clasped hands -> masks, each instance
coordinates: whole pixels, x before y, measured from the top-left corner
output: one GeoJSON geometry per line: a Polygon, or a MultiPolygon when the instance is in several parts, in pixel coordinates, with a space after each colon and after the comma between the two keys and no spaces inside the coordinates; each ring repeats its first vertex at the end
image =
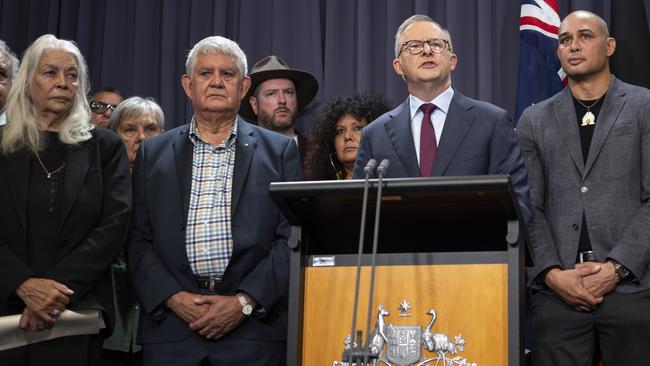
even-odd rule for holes
{"type": "Polygon", "coordinates": [[[57,281],[41,278],[29,278],[20,285],[16,290],[16,294],[26,305],[21,316],[19,323],[20,328],[27,331],[39,331],[53,326],[59,316],[70,302],[70,297],[75,293],[70,289],[57,281]]]}
{"type": "Polygon", "coordinates": [[[576,309],[577,311],[588,312],[592,310],[603,301],[605,295],[612,291],[619,281],[618,277],[614,274],[614,265],[610,262],[600,263],[594,262],[577,263],[574,269],[563,270],[558,268],[553,269],[547,273],[545,280],[546,284],[554,291],[561,296],[564,301],[576,309]]]}
{"type": "MultiPolygon", "coordinates": [[[[244,316],[242,312],[242,307],[237,296],[207,295],[196,294],[184,291],[179,291],[166,300],[167,306],[186,322],[188,323],[191,330],[196,332],[200,335],[209,339],[218,339],[226,335],[236,328],[243,320],[244,316]]],[[[251,297],[247,296],[249,303],[253,303],[251,297]]]]}

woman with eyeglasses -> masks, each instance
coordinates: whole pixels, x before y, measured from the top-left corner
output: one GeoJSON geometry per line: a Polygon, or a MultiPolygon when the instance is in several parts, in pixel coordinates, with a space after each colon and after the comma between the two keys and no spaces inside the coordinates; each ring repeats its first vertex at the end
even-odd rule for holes
{"type": "Polygon", "coordinates": [[[26,339],[38,342],[0,351],[0,365],[95,365],[100,362],[103,337],[110,335],[113,325],[113,306],[110,265],[119,254],[125,239],[131,203],[131,189],[127,158],[122,142],[110,131],[94,127],[90,122],[90,110],[86,97],[88,82],[85,60],[74,42],[58,39],[52,35],[44,35],[34,41],[26,51],[8,98],[7,109],[7,124],[0,128],[0,287],[0,316],[17,315],[26,339]],[[45,340],[50,328],[67,321],[77,310],[86,312],[106,325],[96,334],[71,335],[45,340]]]}
{"type": "Polygon", "coordinates": [[[321,106],[311,130],[311,148],[307,155],[305,177],[310,180],[321,180],[352,179],[352,173],[360,140],[361,130],[379,116],[392,108],[382,95],[374,93],[362,93],[347,97],[337,97],[327,102],[321,106]]]}
{"type": "MultiPolygon", "coordinates": [[[[111,266],[114,296],[116,306],[114,334],[104,342],[103,358],[106,364],[110,362],[126,365],[142,365],[142,355],[141,346],[137,345],[135,336],[139,317],[139,309],[129,275],[125,256],[122,254],[111,266]]],[[[163,132],[164,116],[162,109],[153,99],[135,96],[127,99],[120,103],[112,114],[109,120],[109,127],[120,137],[127,151],[129,169],[132,171],[136,155],[141,143],[146,139],[159,135],[163,132]]]]}
{"type": "Polygon", "coordinates": [[[121,139],[126,147],[129,164],[129,168],[132,170],[136,155],[140,145],[145,139],[161,134],[164,130],[164,115],[160,106],[152,99],[135,96],[127,99],[120,103],[112,114],[109,120],[109,126],[121,139]]]}

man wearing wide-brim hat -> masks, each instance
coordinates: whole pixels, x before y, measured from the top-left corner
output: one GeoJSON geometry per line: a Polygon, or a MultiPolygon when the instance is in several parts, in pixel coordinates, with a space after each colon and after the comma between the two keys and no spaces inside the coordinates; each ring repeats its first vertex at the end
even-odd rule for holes
{"type": "Polygon", "coordinates": [[[249,74],[251,81],[251,86],[241,105],[239,114],[243,117],[252,121],[257,121],[260,126],[283,134],[295,139],[298,145],[301,157],[307,152],[307,139],[298,133],[294,128],[294,121],[297,116],[314,98],[318,90],[318,84],[314,76],[307,72],[290,68],[288,64],[278,56],[272,55],[262,59],[255,64],[249,74]]]}

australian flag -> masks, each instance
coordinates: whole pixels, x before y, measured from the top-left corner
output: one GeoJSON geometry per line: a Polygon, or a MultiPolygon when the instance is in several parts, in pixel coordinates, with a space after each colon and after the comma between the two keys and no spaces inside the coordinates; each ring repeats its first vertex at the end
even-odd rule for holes
{"type": "Polygon", "coordinates": [[[517,97],[515,121],[517,121],[525,108],[548,98],[560,91],[566,83],[566,75],[562,70],[556,54],[558,28],[560,24],[560,18],[558,9],[557,0],[521,0],[520,23],[520,52],[517,97]]]}

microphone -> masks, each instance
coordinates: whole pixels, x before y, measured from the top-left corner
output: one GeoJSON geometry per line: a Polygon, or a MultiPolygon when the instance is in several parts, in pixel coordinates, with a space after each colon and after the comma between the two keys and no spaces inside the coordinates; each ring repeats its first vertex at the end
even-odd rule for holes
{"type": "Polygon", "coordinates": [[[377,163],[375,159],[370,159],[364,168],[364,173],[366,176],[366,178],[372,177],[374,174],[373,174],[377,165],[377,163]]]}
{"type": "Polygon", "coordinates": [[[375,220],[373,238],[373,243],[371,259],[371,271],[370,278],[366,327],[367,334],[366,339],[366,345],[364,354],[363,365],[365,365],[374,355],[368,354],[371,346],[370,331],[370,327],[372,315],[373,299],[375,280],[376,259],[378,248],[378,234],[380,222],[382,191],[383,184],[382,180],[390,163],[389,159],[383,159],[377,169],[378,180],[377,183],[377,192],[376,205],[375,220]]]}
{"type": "Polygon", "coordinates": [[[368,192],[370,184],[370,177],[374,174],[377,164],[376,159],[370,159],[364,168],[364,174],[365,178],[362,205],[362,210],[360,228],[360,233],[358,247],[358,253],[356,271],[356,280],[354,298],[354,304],[352,320],[352,326],[350,334],[350,349],[344,350],[342,359],[350,365],[352,365],[363,358],[363,350],[358,347],[362,345],[363,340],[361,331],[356,332],[358,301],[359,297],[360,275],[365,235],[368,192]]]}
{"type": "Polygon", "coordinates": [[[390,161],[387,159],[383,159],[377,169],[378,176],[383,177],[385,174],[387,169],[390,164],[390,161]]]}

